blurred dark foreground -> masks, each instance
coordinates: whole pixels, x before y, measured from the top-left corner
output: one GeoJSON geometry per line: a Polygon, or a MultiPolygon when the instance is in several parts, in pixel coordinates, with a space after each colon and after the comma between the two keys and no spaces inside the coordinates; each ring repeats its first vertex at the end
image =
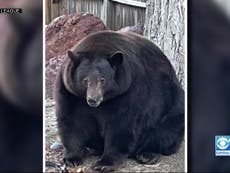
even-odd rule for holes
{"type": "MultiPolygon", "coordinates": [[[[230,156],[222,157],[215,156],[215,135],[230,135],[230,20],[229,22],[230,16],[227,17],[228,8],[222,9],[219,4],[211,0],[191,0],[189,3],[188,20],[189,18],[189,36],[188,40],[189,44],[188,51],[189,55],[188,62],[188,94],[189,98],[188,103],[188,171],[197,172],[230,172],[230,156]]],[[[226,0],[219,1],[222,7],[229,5],[230,1],[226,0]]]]}
{"type": "Polygon", "coordinates": [[[22,14],[0,14],[0,32],[1,36],[0,43],[0,172],[42,172],[42,0],[14,0],[10,1],[4,0],[0,0],[0,8],[8,7],[22,8],[22,14]]]}

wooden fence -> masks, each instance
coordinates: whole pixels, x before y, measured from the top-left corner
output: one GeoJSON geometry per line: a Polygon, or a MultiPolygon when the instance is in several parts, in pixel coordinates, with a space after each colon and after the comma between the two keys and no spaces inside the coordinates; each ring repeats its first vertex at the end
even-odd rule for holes
{"type": "Polygon", "coordinates": [[[105,24],[111,29],[116,30],[121,28],[125,26],[128,26],[138,24],[144,24],[145,18],[146,0],[46,0],[46,22],[47,24],[53,19],[58,16],[75,12],[79,13],[81,12],[85,12],[93,14],[96,16],[100,17],[105,24]]]}

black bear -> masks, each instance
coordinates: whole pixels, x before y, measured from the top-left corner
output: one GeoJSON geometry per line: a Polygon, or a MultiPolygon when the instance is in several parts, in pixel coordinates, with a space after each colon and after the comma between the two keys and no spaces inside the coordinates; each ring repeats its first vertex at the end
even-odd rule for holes
{"type": "Polygon", "coordinates": [[[68,51],[68,57],[61,68],[56,81],[55,91],[56,105],[56,113],[59,132],[61,139],[65,149],[64,160],[67,164],[76,165],[81,164],[83,160],[87,155],[88,148],[92,148],[102,155],[100,159],[92,168],[99,171],[111,171],[115,169],[123,159],[128,157],[136,160],[140,163],[149,164],[155,163],[158,159],[160,154],[168,155],[177,151],[178,147],[183,139],[184,131],[184,92],[180,84],[177,79],[173,68],[166,56],[161,52],[159,48],[150,41],[139,35],[132,33],[126,33],[110,31],[102,31],[88,36],[81,41],[70,51],[68,51]]]}

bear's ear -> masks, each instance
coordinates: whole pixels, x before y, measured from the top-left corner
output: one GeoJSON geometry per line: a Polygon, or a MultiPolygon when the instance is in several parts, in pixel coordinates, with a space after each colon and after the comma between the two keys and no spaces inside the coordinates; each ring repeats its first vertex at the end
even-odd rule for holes
{"type": "Polygon", "coordinates": [[[123,53],[120,51],[116,51],[116,52],[112,54],[112,56],[107,60],[110,62],[111,66],[118,66],[122,64],[123,60],[123,53]]]}
{"type": "Polygon", "coordinates": [[[68,50],[68,52],[67,53],[69,58],[74,62],[76,59],[76,57],[72,51],[68,50]]]}
{"type": "Polygon", "coordinates": [[[73,61],[71,62],[75,62],[73,63],[79,65],[80,61],[80,57],[76,55],[70,50],[69,49],[67,53],[68,55],[68,57],[73,61]]]}

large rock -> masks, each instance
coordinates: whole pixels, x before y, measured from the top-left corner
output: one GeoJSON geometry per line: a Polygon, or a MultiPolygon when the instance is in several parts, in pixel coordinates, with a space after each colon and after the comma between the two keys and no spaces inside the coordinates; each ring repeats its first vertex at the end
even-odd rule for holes
{"type": "Polygon", "coordinates": [[[143,35],[144,29],[144,25],[142,24],[138,24],[133,26],[128,26],[124,27],[117,31],[122,32],[133,32],[140,35],[143,35]]]}
{"type": "Polygon", "coordinates": [[[66,57],[66,51],[70,49],[83,38],[89,34],[99,31],[108,30],[104,23],[97,17],[93,16],[92,14],[88,14],[84,13],[80,14],[72,13],[74,14],[64,15],[59,17],[53,20],[46,28],[46,98],[53,98],[53,91],[54,83],[56,76],[57,72],[63,61],[66,57]]]}

